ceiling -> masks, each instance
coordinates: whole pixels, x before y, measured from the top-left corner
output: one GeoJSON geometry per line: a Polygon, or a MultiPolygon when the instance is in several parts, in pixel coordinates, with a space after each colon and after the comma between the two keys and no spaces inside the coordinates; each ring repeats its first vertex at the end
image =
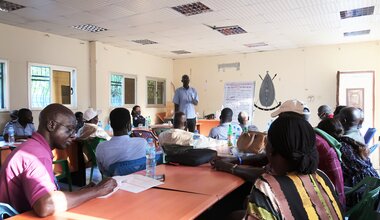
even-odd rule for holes
{"type": "Polygon", "coordinates": [[[322,45],[376,40],[380,40],[380,4],[378,0],[198,0],[211,9],[211,12],[189,16],[184,15],[172,9],[172,7],[198,1],[184,0],[7,0],[27,7],[9,12],[0,12],[0,23],[12,25],[29,29],[90,41],[99,41],[104,43],[145,53],[174,59],[192,57],[240,53],[245,53],[322,45]],[[375,6],[373,15],[344,19],[340,19],[340,11],[364,7],[375,6]],[[244,29],[247,33],[226,36],[207,26],[223,26],[238,25],[244,29]],[[83,24],[92,24],[109,30],[95,33],[82,31],[71,27],[83,24]],[[362,30],[370,29],[370,34],[358,36],[344,37],[343,33],[362,30]],[[142,45],[132,41],[145,39],[157,42],[157,44],[142,45]],[[263,43],[269,45],[250,48],[243,44],[263,43]],[[185,50],[192,53],[178,55],[170,51],[185,50]]]}

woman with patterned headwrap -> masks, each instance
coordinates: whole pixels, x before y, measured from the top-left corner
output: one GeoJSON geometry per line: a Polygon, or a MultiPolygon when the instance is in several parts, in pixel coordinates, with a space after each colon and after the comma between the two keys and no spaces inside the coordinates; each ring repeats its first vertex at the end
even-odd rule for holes
{"type": "Polygon", "coordinates": [[[309,123],[302,118],[289,115],[289,116],[280,117],[273,122],[268,132],[268,142],[266,148],[267,155],[269,162],[268,170],[256,180],[250,194],[248,207],[246,214],[246,219],[343,219],[343,215],[341,207],[333,185],[327,176],[322,171],[317,170],[318,164],[318,153],[315,144],[316,137],[313,129],[309,123]]]}

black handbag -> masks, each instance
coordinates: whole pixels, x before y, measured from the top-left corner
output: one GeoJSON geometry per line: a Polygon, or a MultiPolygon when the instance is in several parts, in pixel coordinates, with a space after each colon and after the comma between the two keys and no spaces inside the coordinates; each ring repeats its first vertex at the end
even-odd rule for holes
{"type": "Polygon", "coordinates": [[[180,146],[177,146],[177,148],[175,152],[172,148],[171,150],[173,151],[165,151],[165,147],[163,147],[164,149],[165,155],[166,153],[165,159],[167,163],[177,163],[182,165],[191,166],[198,166],[202,164],[207,163],[213,159],[217,157],[217,153],[215,150],[207,149],[194,149],[184,148],[180,146]]]}

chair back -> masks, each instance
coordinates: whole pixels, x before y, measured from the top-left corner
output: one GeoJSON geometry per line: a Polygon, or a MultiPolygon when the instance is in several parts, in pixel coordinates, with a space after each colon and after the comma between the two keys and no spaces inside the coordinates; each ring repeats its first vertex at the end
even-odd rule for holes
{"type": "Polygon", "coordinates": [[[152,128],[153,133],[158,137],[161,133],[170,129],[172,128],[162,128],[158,127],[156,128],[152,128]]]}
{"type": "Polygon", "coordinates": [[[374,136],[377,130],[376,128],[368,128],[368,129],[365,134],[364,136],[365,144],[367,144],[368,145],[374,136]]]}
{"type": "Polygon", "coordinates": [[[158,142],[158,138],[157,137],[152,131],[146,130],[132,130],[131,136],[134,137],[139,137],[143,138],[147,140],[148,138],[152,138],[154,142],[156,147],[156,151],[158,151],[160,150],[158,142]]]}
{"type": "Polygon", "coordinates": [[[100,143],[106,140],[101,138],[96,137],[94,138],[88,139],[84,141],[84,145],[85,145],[88,151],[91,158],[92,163],[96,166],[97,163],[96,158],[95,151],[96,153],[96,148],[98,145],[100,143]]]}
{"type": "Polygon", "coordinates": [[[380,179],[372,177],[366,177],[360,182],[347,192],[346,191],[346,196],[352,193],[362,193],[362,197],[360,201],[356,205],[350,209],[345,213],[345,217],[352,219],[376,219],[376,217],[380,211],[379,207],[380,187],[380,179]]]}
{"type": "Polygon", "coordinates": [[[18,214],[19,214],[13,207],[6,203],[0,203],[0,220],[2,220],[6,218],[14,216],[18,214]]]}

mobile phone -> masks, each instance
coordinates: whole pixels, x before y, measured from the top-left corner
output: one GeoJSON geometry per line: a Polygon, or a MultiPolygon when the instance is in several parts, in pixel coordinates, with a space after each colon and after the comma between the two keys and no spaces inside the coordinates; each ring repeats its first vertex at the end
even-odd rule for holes
{"type": "Polygon", "coordinates": [[[165,181],[165,174],[160,174],[162,175],[157,175],[156,174],[155,179],[160,181],[163,182],[165,181]]]}

